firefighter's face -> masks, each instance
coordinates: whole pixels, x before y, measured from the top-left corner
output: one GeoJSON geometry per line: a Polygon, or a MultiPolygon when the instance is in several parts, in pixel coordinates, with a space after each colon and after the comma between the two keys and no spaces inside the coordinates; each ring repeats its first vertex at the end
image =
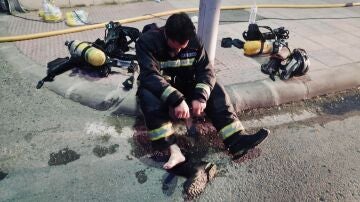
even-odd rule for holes
{"type": "Polygon", "coordinates": [[[186,48],[188,44],[189,40],[188,40],[184,43],[182,44],[174,40],[168,38],[167,41],[168,45],[171,49],[173,54],[175,54],[175,55],[179,53],[181,50],[182,49],[186,48]]]}

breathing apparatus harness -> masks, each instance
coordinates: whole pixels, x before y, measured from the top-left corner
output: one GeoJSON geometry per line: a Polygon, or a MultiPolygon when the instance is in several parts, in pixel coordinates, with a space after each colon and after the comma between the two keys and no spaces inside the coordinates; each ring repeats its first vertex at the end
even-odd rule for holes
{"type": "Polygon", "coordinates": [[[291,51],[286,40],[289,38],[289,31],[282,27],[273,30],[267,26],[258,26],[269,30],[269,32],[263,33],[260,32],[256,24],[249,24],[249,31],[243,33],[243,37],[247,40],[258,37],[261,37],[262,45],[267,40],[274,40],[272,44],[272,50],[270,56],[269,62],[265,63],[261,65],[261,70],[264,74],[268,74],[271,79],[275,82],[275,75],[278,75],[281,80],[287,80],[294,76],[301,76],[307,73],[310,65],[309,57],[304,49],[297,48],[291,51]],[[288,51],[288,55],[285,57],[279,52],[284,46],[288,51]]]}
{"type": "Polygon", "coordinates": [[[308,71],[310,64],[309,58],[305,50],[300,48],[296,48],[292,52],[288,46],[287,39],[289,39],[289,31],[283,27],[281,27],[274,29],[268,26],[259,26],[255,23],[250,23],[247,31],[244,31],[242,35],[245,40],[245,42],[238,39],[223,38],[221,42],[221,46],[225,48],[229,48],[233,45],[240,49],[244,49],[244,55],[253,57],[262,54],[270,53],[270,60],[266,63],[261,65],[261,71],[266,74],[268,74],[271,79],[275,82],[275,75],[278,75],[282,80],[286,80],[294,76],[302,76],[308,71]],[[288,51],[287,56],[283,56],[283,54],[279,52],[284,46],[288,51]],[[261,33],[260,28],[267,29],[268,32],[261,33]]]}
{"type": "Polygon", "coordinates": [[[138,68],[135,54],[126,54],[130,49],[129,45],[137,40],[140,35],[139,30],[135,28],[122,26],[120,23],[109,22],[106,26],[104,40],[98,39],[94,42],[86,42],[77,40],[71,41],[66,41],[65,45],[67,46],[71,57],[59,58],[49,62],[47,65],[47,76],[38,82],[36,88],[38,89],[42,87],[44,83],[53,81],[56,76],[76,67],[89,70],[94,71],[101,77],[107,77],[111,71],[111,67],[126,67],[131,76],[123,82],[123,85],[126,90],[133,88],[134,76],[135,72],[137,72],[138,68]]]}

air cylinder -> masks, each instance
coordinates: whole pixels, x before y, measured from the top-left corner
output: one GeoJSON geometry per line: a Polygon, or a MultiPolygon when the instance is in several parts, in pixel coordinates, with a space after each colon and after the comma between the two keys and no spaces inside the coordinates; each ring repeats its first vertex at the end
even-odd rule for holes
{"type": "Polygon", "coordinates": [[[78,40],[74,40],[75,41],[68,41],[64,44],[67,46],[72,57],[80,57],[84,59],[85,61],[91,65],[96,67],[104,65],[106,61],[106,56],[104,52],[97,48],[93,47],[90,43],[84,42],[78,40]]]}

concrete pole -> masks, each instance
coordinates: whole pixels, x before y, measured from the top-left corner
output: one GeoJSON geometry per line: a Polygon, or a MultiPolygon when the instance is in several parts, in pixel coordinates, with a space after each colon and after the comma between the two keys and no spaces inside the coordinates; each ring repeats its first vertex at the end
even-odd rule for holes
{"type": "Polygon", "coordinates": [[[214,64],[215,57],[216,43],[218,33],[218,29],[220,14],[221,0],[200,0],[199,10],[198,31],[198,35],[204,44],[205,50],[207,51],[210,63],[214,64]]]}

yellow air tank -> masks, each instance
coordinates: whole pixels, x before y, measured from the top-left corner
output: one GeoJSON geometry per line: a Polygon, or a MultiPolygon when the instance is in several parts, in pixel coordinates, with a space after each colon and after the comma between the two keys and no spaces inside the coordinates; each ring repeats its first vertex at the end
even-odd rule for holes
{"type": "Polygon", "coordinates": [[[257,55],[263,53],[263,54],[270,53],[272,50],[272,44],[270,42],[266,41],[264,43],[262,52],[260,52],[261,50],[261,43],[263,43],[259,40],[255,40],[257,41],[246,41],[243,48],[244,50],[244,54],[248,56],[252,56],[257,55]]]}
{"type": "Polygon", "coordinates": [[[72,57],[82,57],[85,61],[91,65],[96,67],[104,65],[106,61],[106,56],[104,52],[92,46],[88,43],[77,40],[73,40],[75,41],[66,42],[65,45],[68,46],[69,51],[72,57]]]}

